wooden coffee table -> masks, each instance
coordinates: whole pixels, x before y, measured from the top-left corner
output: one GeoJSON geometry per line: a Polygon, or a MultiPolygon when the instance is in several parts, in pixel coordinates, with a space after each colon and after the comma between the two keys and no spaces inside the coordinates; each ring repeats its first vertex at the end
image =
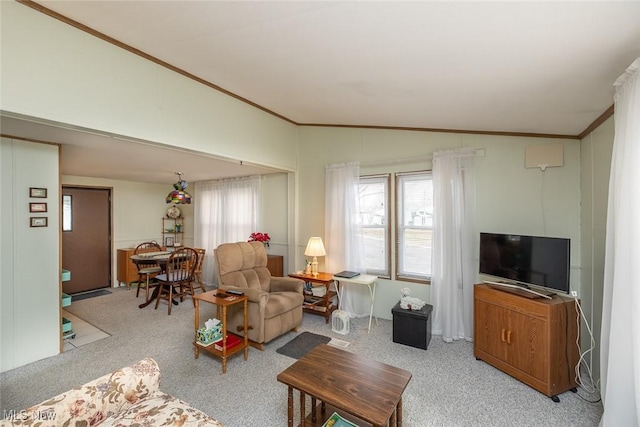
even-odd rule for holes
{"type": "Polygon", "coordinates": [[[402,395],[412,376],[408,371],[395,367],[327,345],[321,344],[278,375],[277,380],[288,386],[288,427],[294,427],[294,408],[293,389],[299,390],[300,396],[300,425],[309,426],[321,426],[334,411],[360,426],[364,422],[375,427],[380,426],[402,426],[402,395]],[[305,412],[306,394],[311,397],[312,412],[307,416],[305,412]]]}

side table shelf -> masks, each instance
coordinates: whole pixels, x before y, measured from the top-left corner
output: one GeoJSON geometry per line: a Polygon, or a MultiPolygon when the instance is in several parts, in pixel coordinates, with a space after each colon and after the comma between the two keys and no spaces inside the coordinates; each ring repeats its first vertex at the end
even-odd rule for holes
{"type": "Polygon", "coordinates": [[[170,248],[178,248],[184,246],[184,226],[185,228],[184,218],[180,217],[176,218],[171,218],[163,217],[162,241],[161,245],[170,248]]]}
{"type": "Polygon", "coordinates": [[[196,360],[202,350],[222,359],[222,372],[226,374],[227,358],[244,350],[244,361],[248,360],[248,323],[247,310],[248,296],[241,296],[227,295],[227,297],[218,297],[224,293],[218,289],[194,295],[193,298],[195,305],[194,311],[195,321],[194,346],[195,356],[196,360]],[[216,305],[216,318],[220,320],[222,325],[222,335],[223,339],[217,343],[222,343],[221,350],[217,349],[215,344],[203,345],[197,341],[197,332],[200,326],[199,305],[200,301],[206,302],[216,305]],[[227,348],[227,309],[228,307],[242,302],[244,318],[244,336],[241,343],[231,348],[227,348]]]}
{"type": "Polygon", "coordinates": [[[301,274],[293,273],[289,274],[289,277],[300,279],[308,283],[318,283],[323,284],[326,288],[325,294],[322,298],[322,300],[314,304],[307,303],[307,298],[312,296],[305,292],[305,305],[303,306],[304,312],[325,316],[326,323],[328,323],[332,312],[337,308],[337,304],[333,304],[333,299],[338,294],[334,291],[330,290],[330,286],[334,281],[333,274],[330,273],[320,272],[316,278],[311,274],[301,274]]]}

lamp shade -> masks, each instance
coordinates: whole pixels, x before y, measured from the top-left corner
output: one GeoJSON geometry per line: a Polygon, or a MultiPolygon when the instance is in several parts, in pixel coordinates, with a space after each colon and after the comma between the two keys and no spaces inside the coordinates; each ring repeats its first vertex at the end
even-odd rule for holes
{"type": "Polygon", "coordinates": [[[166,199],[166,203],[181,204],[191,204],[191,195],[185,191],[179,190],[175,190],[167,195],[166,199]]]}
{"type": "Polygon", "coordinates": [[[307,256],[313,256],[315,257],[320,256],[326,256],[326,251],[322,239],[319,237],[311,237],[309,240],[304,253],[307,256]]]}
{"type": "Polygon", "coordinates": [[[166,203],[181,204],[191,204],[191,195],[185,190],[188,186],[187,182],[181,178],[182,172],[175,172],[178,176],[178,180],[173,186],[174,190],[169,193],[166,198],[166,203]]]}

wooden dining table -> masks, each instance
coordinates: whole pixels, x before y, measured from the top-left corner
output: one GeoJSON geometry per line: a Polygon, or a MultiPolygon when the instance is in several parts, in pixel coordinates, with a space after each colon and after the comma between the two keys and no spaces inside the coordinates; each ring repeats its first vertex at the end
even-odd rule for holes
{"type": "MultiPolygon", "coordinates": [[[[130,257],[131,261],[139,267],[142,267],[150,265],[159,265],[163,273],[166,269],[166,265],[172,253],[167,251],[158,251],[156,252],[150,252],[135,254],[130,257]]],[[[153,302],[157,298],[160,291],[160,286],[156,286],[153,291],[148,300],[138,306],[140,308],[144,308],[153,302]]],[[[178,305],[177,300],[172,300],[173,305],[178,305]]]]}

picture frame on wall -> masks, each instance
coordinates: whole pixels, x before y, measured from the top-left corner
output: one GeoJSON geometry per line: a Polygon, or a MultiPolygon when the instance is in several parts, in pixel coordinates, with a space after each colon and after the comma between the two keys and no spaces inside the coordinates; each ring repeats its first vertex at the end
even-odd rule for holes
{"type": "Polygon", "coordinates": [[[173,247],[175,242],[175,240],[173,236],[168,236],[170,237],[165,237],[165,241],[164,243],[166,247],[173,247]]]}
{"type": "Polygon", "coordinates": [[[30,187],[29,192],[29,197],[34,198],[47,198],[47,188],[42,188],[30,187]]]}
{"type": "Polygon", "coordinates": [[[37,203],[29,203],[29,212],[38,213],[42,213],[47,212],[47,203],[39,203],[35,202],[37,203]]]}
{"type": "Polygon", "coordinates": [[[47,227],[48,225],[48,218],[46,217],[31,217],[30,220],[30,227],[47,227]]]}

